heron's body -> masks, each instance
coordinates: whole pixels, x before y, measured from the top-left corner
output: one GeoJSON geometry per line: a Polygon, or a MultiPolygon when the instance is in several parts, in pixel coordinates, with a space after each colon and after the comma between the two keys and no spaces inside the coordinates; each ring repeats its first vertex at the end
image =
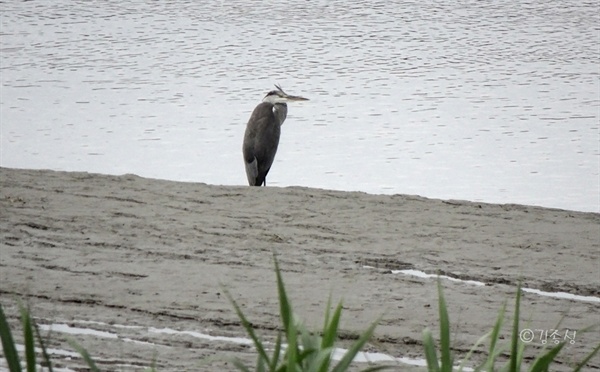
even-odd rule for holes
{"type": "Polygon", "coordinates": [[[261,186],[266,183],[266,177],[272,165],[279,143],[281,132],[281,127],[287,115],[287,106],[284,102],[275,104],[268,102],[261,102],[254,110],[249,121],[252,125],[247,126],[244,138],[243,148],[243,152],[248,182],[250,186],[261,186]]]}
{"type": "Polygon", "coordinates": [[[303,100],[307,99],[295,96],[290,96],[284,93],[278,86],[278,90],[270,92],[258,106],[254,110],[248,122],[244,136],[243,149],[243,155],[248,182],[250,186],[259,186],[266,185],[266,177],[273,163],[278,146],[281,133],[281,126],[285,120],[287,115],[287,106],[286,101],[303,100]]]}

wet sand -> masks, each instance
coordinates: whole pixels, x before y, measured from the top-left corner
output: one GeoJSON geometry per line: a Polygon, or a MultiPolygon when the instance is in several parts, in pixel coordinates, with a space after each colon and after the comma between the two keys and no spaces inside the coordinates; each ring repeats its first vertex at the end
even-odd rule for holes
{"type": "MultiPolygon", "coordinates": [[[[110,370],[141,370],[155,360],[159,371],[234,369],[226,358],[237,357],[254,362],[253,348],[226,340],[209,340],[196,337],[187,331],[231,338],[246,336],[221,287],[226,286],[263,337],[273,341],[279,324],[272,252],[278,256],[291,299],[300,317],[312,326],[319,327],[330,292],[334,302],[343,299],[342,347],[379,316],[383,317],[367,350],[398,357],[423,358],[421,334],[425,326],[437,330],[438,312],[435,280],[403,275],[393,270],[412,269],[485,282],[483,287],[443,279],[456,353],[461,354],[491,328],[502,304],[508,299],[508,324],[510,320],[516,283],[521,279],[526,287],[552,292],[562,291],[577,295],[600,297],[600,214],[534,207],[437,200],[405,195],[381,195],[302,188],[258,188],[219,186],[148,179],[130,175],[121,176],[0,168],[0,214],[0,300],[15,331],[19,330],[17,298],[29,304],[40,325],[63,324],[105,333],[71,334],[44,331],[53,349],[72,350],[65,339],[73,338],[89,349],[102,369],[110,370]]],[[[599,322],[600,303],[547,297],[525,292],[522,302],[522,329],[577,330],[599,322]]],[[[600,340],[596,332],[577,333],[574,344],[567,344],[553,370],[568,370],[569,363],[583,359],[600,340]]],[[[81,359],[55,355],[57,365],[76,369],[83,365],[81,359]]],[[[538,336],[530,343],[529,356],[543,346],[538,336]]],[[[589,370],[600,369],[599,357],[589,363],[589,370]]],[[[398,363],[398,370],[419,369],[398,363]]]]}

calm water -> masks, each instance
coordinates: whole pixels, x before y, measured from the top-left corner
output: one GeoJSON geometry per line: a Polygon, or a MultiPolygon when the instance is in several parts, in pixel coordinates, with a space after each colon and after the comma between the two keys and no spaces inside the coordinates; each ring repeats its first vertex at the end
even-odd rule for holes
{"type": "Polygon", "coordinates": [[[600,94],[598,5],[596,1],[373,1],[363,2],[341,1],[136,1],[13,1],[3,2],[1,17],[1,166],[86,171],[114,174],[135,173],[141,176],[239,186],[247,183],[241,156],[241,143],[246,123],[253,108],[276,82],[290,93],[309,97],[310,101],[291,105],[276,160],[268,178],[269,186],[295,185],[376,193],[406,193],[433,197],[507,203],[521,203],[600,212],[600,94]]]}

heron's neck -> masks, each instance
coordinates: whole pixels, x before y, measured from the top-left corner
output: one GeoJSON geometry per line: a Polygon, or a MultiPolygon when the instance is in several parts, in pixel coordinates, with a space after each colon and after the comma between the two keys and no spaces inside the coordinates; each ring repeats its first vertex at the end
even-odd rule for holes
{"type": "Polygon", "coordinates": [[[278,119],[279,125],[282,125],[285,120],[287,116],[287,104],[285,103],[274,103],[273,108],[273,112],[277,119],[278,119]]]}

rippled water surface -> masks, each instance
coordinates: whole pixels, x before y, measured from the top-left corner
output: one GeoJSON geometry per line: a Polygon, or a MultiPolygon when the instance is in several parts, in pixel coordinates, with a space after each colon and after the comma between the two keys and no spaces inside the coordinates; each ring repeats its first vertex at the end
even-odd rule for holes
{"type": "Polygon", "coordinates": [[[312,100],[290,105],[276,160],[267,180],[270,186],[295,185],[376,193],[407,193],[433,197],[507,203],[521,203],[599,212],[600,127],[599,19],[597,2],[573,1],[521,1],[499,2],[465,1],[233,1],[94,1],[14,1],[3,2],[1,17],[1,166],[77,170],[115,174],[133,173],[149,177],[232,185],[246,184],[241,152],[242,136],[252,109],[277,82],[289,93],[306,96],[312,100]]]}

